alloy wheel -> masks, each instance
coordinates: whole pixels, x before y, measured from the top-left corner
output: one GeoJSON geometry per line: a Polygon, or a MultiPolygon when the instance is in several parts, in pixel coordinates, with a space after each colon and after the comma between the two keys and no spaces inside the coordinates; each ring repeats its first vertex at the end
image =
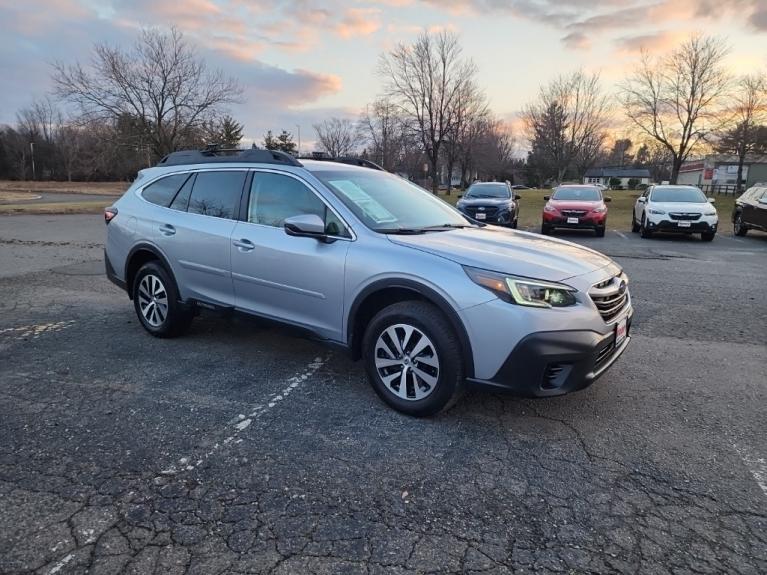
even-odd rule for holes
{"type": "Polygon", "coordinates": [[[410,401],[422,400],[431,394],[436,388],[439,376],[440,365],[436,349],[433,343],[421,330],[409,324],[396,324],[388,327],[380,334],[376,342],[374,353],[375,366],[378,374],[387,389],[399,398],[410,401]]]}
{"type": "Polygon", "coordinates": [[[162,325],[166,318],[168,313],[168,296],[164,285],[160,278],[152,274],[147,274],[140,281],[138,290],[139,308],[144,320],[151,326],[156,328],[162,325]]]}

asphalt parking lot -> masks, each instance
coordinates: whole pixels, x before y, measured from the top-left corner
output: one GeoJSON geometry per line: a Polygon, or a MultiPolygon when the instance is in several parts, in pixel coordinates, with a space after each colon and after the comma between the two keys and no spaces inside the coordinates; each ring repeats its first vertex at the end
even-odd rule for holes
{"type": "Polygon", "coordinates": [[[253,320],[202,315],[184,339],[155,340],[140,328],[128,298],[104,278],[101,254],[105,228],[99,216],[12,216],[0,221],[0,573],[369,573],[766,573],[767,567],[767,234],[718,237],[711,243],[671,237],[643,240],[626,231],[610,231],[604,239],[573,233],[563,236],[611,254],[629,273],[636,312],[631,347],[607,375],[588,390],[556,399],[524,400],[505,395],[470,393],[450,412],[425,421],[407,418],[385,407],[365,381],[362,366],[321,345],[253,320]]]}

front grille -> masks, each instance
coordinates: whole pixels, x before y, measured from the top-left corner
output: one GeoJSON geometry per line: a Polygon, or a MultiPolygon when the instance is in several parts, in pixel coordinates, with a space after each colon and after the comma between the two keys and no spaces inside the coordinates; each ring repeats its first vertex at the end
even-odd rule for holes
{"type": "Polygon", "coordinates": [[[587,212],[588,211],[582,210],[560,210],[561,214],[566,217],[580,217],[584,216],[587,212]]]}
{"type": "Polygon", "coordinates": [[[498,208],[489,206],[482,209],[472,206],[467,206],[465,209],[466,212],[470,217],[475,218],[477,213],[484,213],[489,218],[494,218],[498,212],[498,208]]]}
{"type": "Polygon", "coordinates": [[[624,273],[620,274],[594,285],[589,292],[591,298],[598,310],[604,321],[608,323],[618,316],[628,304],[629,300],[628,280],[624,273]]]}
{"type": "Polygon", "coordinates": [[[611,357],[612,353],[615,349],[615,342],[613,338],[610,343],[600,350],[595,361],[595,369],[599,369],[604,363],[607,360],[611,357]]]}
{"type": "Polygon", "coordinates": [[[675,213],[669,212],[669,215],[672,220],[681,221],[696,221],[701,217],[701,213],[675,213]]]}

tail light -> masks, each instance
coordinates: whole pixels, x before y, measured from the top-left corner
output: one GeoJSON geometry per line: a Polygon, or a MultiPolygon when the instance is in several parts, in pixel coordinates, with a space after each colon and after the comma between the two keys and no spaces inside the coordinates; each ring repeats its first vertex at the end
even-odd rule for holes
{"type": "Polygon", "coordinates": [[[104,209],[104,216],[105,224],[109,224],[117,215],[118,213],[118,209],[114,207],[109,207],[104,209]]]}

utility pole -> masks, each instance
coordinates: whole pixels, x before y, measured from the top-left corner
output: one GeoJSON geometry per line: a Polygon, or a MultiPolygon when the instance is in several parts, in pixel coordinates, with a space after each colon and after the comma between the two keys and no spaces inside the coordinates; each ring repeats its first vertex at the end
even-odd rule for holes
{"type": "Polygon", "coordinates": [[[30,142],[31,158],[32,176],[32,180],[36,180],[36,172],[34,154],[34,142],[30,142]]]}
{"type": "Polygon", "coordinates": [[[301,155],[301,129],[300,125],[296,124],[297,129],[298,143],[298,157],[302,156],[301,155]]]}

